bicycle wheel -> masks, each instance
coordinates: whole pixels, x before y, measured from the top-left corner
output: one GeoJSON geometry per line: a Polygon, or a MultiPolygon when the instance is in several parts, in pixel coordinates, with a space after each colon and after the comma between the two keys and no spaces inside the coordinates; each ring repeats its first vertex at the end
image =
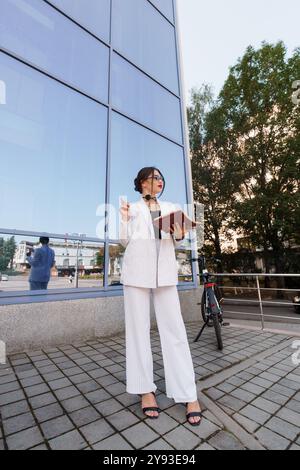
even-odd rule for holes
{"type": "Polygon", "coordinates": [[[215,313],[212,317],[213,323],[215,330],[217,339],[218,347],[219,350],[223,350],[223,343],[221,331],[221,325],[219,320],[219,316],[216,314],[215,313]]]}

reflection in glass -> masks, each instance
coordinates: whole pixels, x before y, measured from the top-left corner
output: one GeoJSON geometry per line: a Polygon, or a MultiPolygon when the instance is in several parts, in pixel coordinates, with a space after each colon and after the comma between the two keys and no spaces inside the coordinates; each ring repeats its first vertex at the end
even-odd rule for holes
{"type": "Polygon", "coordinates": [[[183,207],[187,203],[183,148],[132,122],[116,113],[112,114],[111,157],[110,214],[109,235],[110,239],[118,239],[118,231],[119,196],[127,196],[128,201],[133,202],[141,199],[141,194],[134,190],[134,180],[141,168],[148,166],[157,166],[164,176],[166,183],[165,190],[161,199],[163,201],[170,201],[183,207]]]}
{"type": "MultiPolygon", "coordinates": [[[[81,240],[55,239],[50,239],[49,247],[53,249],[55,253],[55,265],[51,270],[51,277],[48,285],[48,289],[89,288],[98,288],[103,287],[104,269],[104,245],[87,242],[81,240]]],[[[26,258],[27,251],[34,251],[41,246],[37,237],[21,236],[9,236],[0,234],[0,298],[2,293],[16,291],[29,291],[29,284],[30,266],[26,258]],[[10,255],[5,258],[4,253],[10,255]]]]}
{"type": "Polygon", "coordinates": [[[88,9],[87,7],[86,0],[49,0],[51,3],[69,16],[81,25],[100,38],[109,43],[110,29],[110,0],[88,0],[88,9]]]}
{"type": "Polygon", "coordinates": [[[173,0],[150,0],[152,4],[156,6],[171,22],[175,22],[174,21],[173,0]]]}
{"type": "Polygon", "coordinates": [[[126,61],[114,53],[112,65],[112,104],[119,110],[131,116],[138,121],[146,125],[180,143],[182,143],[180,100],[166,90],[126,61]]]}
{"type": "Polygon", "coordinates": [[[175,34],[175,28],[146,0],[114,0],[113,3],[112,29],[113,47],[140,68],[154,78],[178,95],[179,91],[175,34]]]}
{"type": "Polygon", "coordinates": [[[108,101],[108,71],[109,49],[46,3],[39,0],[6,0],[1,2],[0,27],[0,43],[2,47],[19,56],[26,61],[46,71],[50,74],[74,86],[105,103],[108,101]]]}
{"type": "Polygon", "coordinates": [[[7,104],[0,107],[0,159],[1,163],[0,182],[0,221],[3,228],[63,234],[77,232],[93,237],[105,237],[97,228],[99,220],[96,214],[97,206],[105,202],[106,149],[107,133],[107,109],[91,100],[50,79],[4,54],[0,54],[0,75],[7,85],[7,104]]]}
{"type": "Polygon", "coordinates": [[[178,265],[178,275],[179,283],[191,282],[193,281],[192,264],[190,260],[191,256],[191,252],[189,251],[182,250],[178,249],[177,251],[176,249],[176,257],[178,265]]]}
{"type": "Polygon", "coordinates": [[[117,285],[121,285],[120,283],[120,279],[122,266],[122,262],[125,249],[122,245],[118,244],[111,244],[109,248],[109,257],[108,280],[108,284],[112,286],[117,285]]]}

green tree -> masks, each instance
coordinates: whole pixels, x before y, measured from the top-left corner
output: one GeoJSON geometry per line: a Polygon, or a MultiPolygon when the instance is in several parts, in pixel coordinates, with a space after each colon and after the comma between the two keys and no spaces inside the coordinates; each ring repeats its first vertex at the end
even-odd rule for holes
{"type": "MultiPolygon", "coordinates": [[[[292,57],[288,58],[284,44],[280,42],[274,45],[265,43],[257,50],[249,46],[245,54],[230,71],[229,76],[221,92],[218,105],[220,111],[224,117],[224,130],[229,136],[233,146],[237,147],[241,163],[242,181],[240,188],[240,194],[235,203],[233,226],[242,230],[255,246],[263,246],[266,256],[270,247],[273,252],[277,272],[284,272],[284,262],[283,255],[285,246],[292,240],[299,240],[300,226],[300,194],[299,190],[300,172],[300,108],[291,101],[293,82],[300,78],[300,49],[295,50],[292,57]]],[[[269,266],[266,258],[267,271],[269,266]]]]}
{"type": "Polygon", "coordinates": [[[191,162],[194,193],[194,199],[205,205],[205,229],[206,251],[214,254],[220,258],[222,253],[221,242],[221,237],[230,238],[230,226],[233,197],[239,186],[240,175],[239,160],[236,149],[224,131],[224,115],[214,100],[211,88],[204,84],[201,89],[193,89],[191,93],[191,104],[188,110],[188,117],[190,136],[191,162]]]}
{"type": "Polygon", "coordinates": [[[9,265],[13,266],[12,265],[12,264],[16,249],[16,244],[14,236],[12,236],[7,240],[2,239],[4,238],[0,238],[0,271],[3,271],[2,272],[7,270],[9,265]]]}

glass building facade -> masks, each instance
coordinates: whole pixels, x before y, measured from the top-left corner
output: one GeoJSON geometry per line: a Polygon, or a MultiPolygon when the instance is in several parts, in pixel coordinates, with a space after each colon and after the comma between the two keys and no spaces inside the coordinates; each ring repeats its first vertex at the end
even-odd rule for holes
{"type": "MultiPolygon", "coordinates": [[[[0,274],[0,300],[28,294],[28,265],[25,254],[28,247],[36,247],[40,235],[47,235],[56,254],[56,263],[48,288],[53,294],[65,291],[71,296],[76,292],[110,295],[112,291],[122,294],[122,286],[119,281],[124,249],[118,242],[119,197],[125,195],[132,203],[141,197],[134,189],[133,180],[143,166],[157,166],[165,177],[166,188],[161,199],[184,205],[192,203],[190,164],[187,152],[185,109],[183,102],[175,0],[3,0],[0,7],[0,89],[6,92],[0,103],[0,274]],[[8,250],[12,236],[15,241],[14,251],[8,250]]],[[[177,252],[180,288],[195,288],[195,274],[189,261],[190,252],[182,246],[177,252]]]]}

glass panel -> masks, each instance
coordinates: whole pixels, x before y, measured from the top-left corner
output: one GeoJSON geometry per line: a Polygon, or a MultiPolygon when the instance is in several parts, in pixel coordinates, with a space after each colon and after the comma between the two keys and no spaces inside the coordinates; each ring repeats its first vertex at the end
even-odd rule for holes
{"type": "Polygon", "coordinates": [[[154,5],[172,22],[174,22],[174,21],[173,0],[150,0],[150,2],[154,5]]]}
{"type": "Polygon", "coordinates": [[[48,0],[51,3],[94,34],[108,43],[110,34],[110,0],[88,0],[88,9],[85,0],[48,0]]]}
{"type": "Polygon", "coordinates": [[[178,142],[182,143],[180,100],[160,86],[154,81],[114,53],[112,67],[112,100],[113,106],[131,116],[137,120],[178,142]]]}
{"type": "Polygon", "coordinates": [[[104,238],[104,230],[96,211],[98,206],[104,203],[105,197],[107,122],[107,112],[106,108],[11,58],[4,54],[0,54],[0,76],[6,84],[7,92],[7,104],[0,106],[0,162],[1,166],[0,179],[0,219],[2,228],[17,229],[65,234],[74,232],[86,234],[87,236],[104,238]]]}
{"type": "Polygon", "coordinates": [[[108,280],[108,284],[112,286],[116,286],[114,285],[120,286],[120,279],[121,275],[122,261],[125,249],[122,245],[118,244],[111,244],[109,248],[109,257],[108,280]]]}
{"type": "Polygon", "coordinates": [[[113,0],[113,45],[115,49],[126,57],[173,92],[179,94],[177,63],[176,54],[175,30],[173,26],[146,0],[113,0]]]}
{"type": "Polygon", "coordinates": [[[90,95],[104,102],[108,102],[108,68],[109,52],[108,48],[62,15],[46,3],[39,0],[6,0],[1,3],[0,28],[0,43],[2,47],[14,53],[30,63],[76,87],[90,95]]]}
{"type": "Polygon", "coordinates": [[[187,203],[185,177],[183,148],[138,125],[116,113],[113,113],[112,120],[111,157],[110,218],[109,235],[112,240],[117,238],[119,208],[119,196],[127,196],[129,202],[140,200],[141,194],[134,191],[134,180],[141,168],[148,166],[157,166],[164,176],[166,183],[165,190],[160,200],[171,201],[182,206],[187,203]]]}
{"type": "MultiPolygon", "coordinates": [[[[50,239],[49,247],[54,250],[55,256],[55,265],[50,271],[50,278],[47,289],[92,288],[103,288],[104,254],[104,245],[74,240],[61,239],[50,239]]],[[[41,246],[37,237],[21,236],[12,236],[0,234],[0,297],[8,292],[19,291],[29,291],[30,287],[29,278],[31,274],[31,268],[26,256],[31,251],[33,261],[41,246]]],[[[39,267],[43,267],[43,275],[47,269],[43,259],[39,258],[37,262],[39,267]]],[[[39,274],[36,270],[32,275],[37,283],[39,274]]]]}
{"type": "Polygon", "coordinates": [[[191,251],[186,251],[181,249],[177,249],[179,250],[176,250],[176,257],[178,265],[178,278],[180,283],[191,282],[193,281],[192,266],[192,264],[190,260],[191,256],[191,251]]]}

